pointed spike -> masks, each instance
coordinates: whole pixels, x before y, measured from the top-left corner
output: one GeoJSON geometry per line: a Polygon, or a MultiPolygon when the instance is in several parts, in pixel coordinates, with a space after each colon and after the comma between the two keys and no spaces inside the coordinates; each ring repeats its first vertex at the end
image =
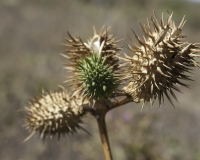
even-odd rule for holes
{"type": "Polygon", "coordinates": [[[176,86],[172,85],[171,88],[181,93],[182,93],[176,86]]]}
{"type": "Polygon", "coordinates": [[[194,60],[190,60],[192,61],[194,66],[199,67],[200,67],[200,65],[194,60]]]}
{"type": "Polygon", "coordinates": [[[185,15],[184,15],[178,27],[178,29],[181,29],[181,31],[183,27],[187,20],[185,20],[185,15]]]}
{"type": "Polygon", "coordinates": [[[71,39],[75,42],[77,42],[76,37],[72,36],[67,30],[67,33],[71,39]]]}
{"type": "Polygon", "coordinates": [[[140,39],[136,34],[134,31],[135,30],[132,30],[134,34],[135,37],[139,43],[141,45],[145,47],[146,47],[146,43],[141,40],[140,39]]]}
{"type": "MultiPolygon", "coordinates": [[[[87,43],[84,43],[80,37],[79,38],[80,43],[81,41],[82,47],[83,45],[87,52],[88,51],[90,50],[88,48],[87,45],[84,45],[87,43]]],[[[83,52],[85,52],[84,50],[83,52]]],[[[79,52],[80,52],[80,51],[79,50],[79,52]]]]}
{"type": "Polygon", "coordinates": [[[154,81],[153,81],[157,89],[160,90],[160,88],[158,86],[156,82],[155,75],[153,76],[152,77],[154,81]]]}
{"type": "Polygon", "coordinates": [[[159,93],[161,94],[161,97],[164,105],[164,97],[163,92],[159,93]]]}
{"type": "Polygon", "coordinates": [[[161,105],[161,96],[159,91],[158,95],[159,107],[160,109],[161,105]]]}
{"type": "Polygon", "coordinates": [[[145,29],[148,30],[149,33],[152,34],[152,29],[151,31],[150,24],[148,18],[147,19],[147,25],[144,25],[145,29]]]}
{"type": "Polygon", "coordinates": [[[173,14],[173,12],[172,12],[167,21],[167,25],[171,25],[170,24],[173,14]]]}
{"type": "Polygon", "coordinates": [[[177,79],[177,84],[178,84],[187,88],[189,88],[189,85],[183,83],[178,80],[177,79]]]}
{"type": "Polygon", "coordinates": [[[160,67],[157,67],[157,72],[158,72],[162,75],[166,77],[172,78],[170,77],[172,76],[167,75],[164,73],[162,71],[160,67]]]}
{"type": "Polygon", "coordinates": [[[155,47],[162,41],[163,41],[168,31],[171,29],[170,26],[167,25],[165,29],[161,32],[155,42],[154,47],[155,47]]]}
{"type": "Polygon", "coordinates": [[[164,92],[167,98],[170,102],[175,109],[175,107],[173,103],[166,90],[164,92]]]}
{"type": "Polygon", "coordinates": [[[142,24],[139,22],[142,29],[146,37],[149,37],[153,40],[155,40],[154,36],[151,35],[147,33],[148,32],[144,29],[144,25],[143,27],[142,24]]]}
{"type": "Polygon", "coordinates": [[[159,32],[160,31],[158,26],[156,24],[152,16],[151,15],[151,20],[153,25],[157,32],[159,32]]]}
{"type": "Polygon", "coordinates": [[[153,94],[154,89],[153,91],[154,88],[154,86],[151,81],[151,94],[153,94]]]}
{"type": "Polygon", "coordinates": [[[36,132],[37,131],[32,131],[32,133],[25,139],[22,141],[24,142],[28,141],[36,132]]]}
{"type": "Polygon", "coordinates": [[[152,107],[154,103],[154,99],[153,101],[151,97],[150,99],[150,101],[151,107],[152,107]]]}
{"type": "MultiPolygon", "coordinates": [[[[104,34],[102,33],[105,27],[105,25],[103,25],[101,29],[99,34],[102,35],[104,34]]],[[[97,33],[97,35],[98,35],[98,34],[97,33]]]]}
{"type": "Polygon", "coordinates": [[[146,33],[146,30],[145,30],[143,25],[142,25],[140,21],[139,22],[139,23],[144,33],[146,33]]]}
{"type": "Polygon", "coordinates": [[[60,55],[67,59],[70,59],[70,57],[62,53],[60,53],[60,55]]]}
{"type": "Polygon", "coordinates": [[[143,100],[142,109],[141,107],[141,111],[142,113],[145,103],[145,102],[143,100]]]}
{"type": "Polygon", "coordinates": [[[171,94],[178,103],[178,100],[176,96],[172,90],[171,89],[169,90],[171,94]]]}
{"type": "Polygon", "coordinates": [[[161,28],[164,29],[166,28],[163,26],[165,26],[164,23],[163,13],[162,12],[161,24],[161,28]]]}
{"type": "Polygon", "coordinates": [[[98,35],[96,29],[94,25],[93,28],[94,35],[98,35]]]}
{"type": "Polygon", "coordinates": [[[139,47],[132,38],[128,35],[129,39],[131,40],[133,44],[135,49],[138,49],[139,47]]]}
{"type": "Polygon", "coordinates": [[[163,63],[162,65],[166,68],[170,70],[172,70],[172,68],[171,68],[165,64],[163,63]]]}
{"type": "Polygon", "coordinates": [[[140,41],[139,37],[138,37],[133,29],[132,28],[132,33],[133,31],[134,35],[138,42],[140,42],[140,41]]]}
{"type": "Polygon", "coordinates": [[[155,20],[157,25],[160,31],[160,27],[161,27],[156,16],[155,11],[154,9],[153,12],[154,20],[155,20]]]}
{"type": "MultiPolygon", "coordinates": [[[[194,51],[193,50],[193,53],[190,53],[189,56],[194,57],[200,57],[200,55],[194,54],[193,55],[194,51]]],[[[196,53],[199,52],[200,52],[200,51],[196,51],[196,53]]]]}

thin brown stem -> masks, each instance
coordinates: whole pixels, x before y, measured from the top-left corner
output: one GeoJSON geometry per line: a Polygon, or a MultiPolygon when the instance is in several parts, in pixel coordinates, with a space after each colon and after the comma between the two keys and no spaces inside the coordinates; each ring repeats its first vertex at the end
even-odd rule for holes
{"type": "Polygon", "coordinates": [[[107,113],[102,113],[104,114],[100,114],[99,117],[96,117],[99,129],[101,140],[104,152],[105,158],[107,160],[113,160],[110,146],[109,141],[109,140],[106,127],[105,118],[105,114],[107,113]]]}
{"type": "Polygon", "coordinates": [[[134,102],[133,101],[131,97],[124,97],[118,100],[116,100],[116,101],[111,103],[108,110],[110,110],[118,107],[122,105],[126,104],[130,102],[134,102]]]}
{"type": "Polygon", "coordinates": [[[117,93],[113,93],[112,96],[113,97],[126,96],[127,96],[127,93],[123,92],[115,92],[117,93]]]}

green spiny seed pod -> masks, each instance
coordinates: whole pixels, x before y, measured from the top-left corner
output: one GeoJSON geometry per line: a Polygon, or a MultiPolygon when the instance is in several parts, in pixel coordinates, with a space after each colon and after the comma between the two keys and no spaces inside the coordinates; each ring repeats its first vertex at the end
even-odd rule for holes
{"type": "Polygon", "coordinates": [[[72,134],[78,130],[76,129],[83,129],[80,125],[82,122],[81,118],[83,114],[84,114],[82,110],[81,103],[78,98],[71,98],[65,89],[61,92],[60,92],[43,93],[41,97],[35,99],[30,101],[30,107],[26,107],[26,116],[24,117],[25,123],[25,128],[29,130],[32,134],[28,137],[27,137],[25,141],[32,137],[35,133],[36,131],[40,132],[42,140],[43,139],[45,139],[46,135],[50,135],[51,138],[53,136],[57,134],[59,138],[61,134],[67,134],[71,133],[72,134]]]}
{"type": "Polygon", "coordinates": [[[71,35],[68,33],[70,39],[67,39],[67,43],[65,44],[68,48],[63,55],[69,61],[65,65],[68,71],[67,76],[68,80],[65,81],[72,91],[73,92],[73,96],[79,94],[83,99],[86,98],[92,97],[95,99],[99,99],[99,98],[108,96],[113,89],[116,88],[116,78],[120,71],[119,64],[119,60],[116,56],[116,53],[122,49],[116,44],[121,40],[116,40],[112,35],[108,34],[110,28],[106,29],[102,28],[99,34],[94,27],[94,33],[93,37],[89,39],[87,43],[83,43],[81,39],[71,35]],[[88,84],[90,80],[85,78],[82,74],[88,74],[87,77],[91,72],[92,76],[94,71],[98,76],[108,79],[108,80],[100,82],[97,77],[91,77],[92,82],[96,84],[91,88],[92,84],[88,84]],[[110,82],[114,83],[110,86],[105,86],[106,85],[112,83],[110,82]],[[105,87],[101,87],[102,84],[105,87]],[[99,87],[96,89],[93,87],[99,87]],[[90,67],[90,69],[87,68],[90,67]]]}
{"type": "Polygon", "coordinates": [[[106,57],[99,57],[96,55],[91,55],[91,56],[81,59],[77,62],[77,77],[81,84],[78,90],[80,89],[80,93],[81,91],[83,97],[87,97],[91,99],[91,98],[95,100],[99,100],[103,98],[107,97],[111,95],[118,85],[118,80],[117,76],[113,73],[113,67],[107,64],[106,63],[106,57]]]}
{"type": "Polygon", "coordinates": [[[176,86],[183,86],[188,87],[188,85],[180,81],[183,80],[191,80],[189,76],[185,74],[190,72],[190,67],[200,66],[193,59],[200,56],[195,54],[200,51],[199,44],[195,44],[189,43],[183,41],[184,37],[185,37],[182,32],[182,29],[186,21],[183,16],[183,18],[178,27],[177,28],[172,20],[172,13],[169,17],[166,24],[164,23],[163,16],[160,23],[158,21],[154,12],[151,18],[152,28],[149,22],[145,25],[140,24],[142,29],[144,33],[144,40],[142,40],[133,32],[139,44],[138,46],[132,39],[133,47],[128,44],[128,48],[131,52],[129,57],[126,53],[123,59],[127,65],[125,69],[125,79],[128,79],[130,82],[124,89],[127,94],[131,95],[134,101],[137,102],[143,101],[144,103],[149,102],[153,103],[156,98],[158,98],[160,106],[165,95],[173,105],[170,94],[177,100],[176,96],[173,90],[180,91],[176,86]]]}

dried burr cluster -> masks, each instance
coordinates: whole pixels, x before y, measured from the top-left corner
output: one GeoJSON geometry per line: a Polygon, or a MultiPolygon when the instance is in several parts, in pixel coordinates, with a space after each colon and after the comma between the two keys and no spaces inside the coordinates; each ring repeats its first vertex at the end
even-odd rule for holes
{"type": "Polygon", "coordinates": [[[66,39],[66,43],[64,44],[67,48],[62,55],[67,59],[65,67],[68,71],[67,74],[66,87],[69,91],[64,90],[60,91],[47,93],[43,93],[41,97],[37,98],[30,102],[30,106],[26,109],[25,124],[26,128],[32,133],[31,137],[36,131],[40,132],[42,139],[47,135],[51,136],[58,134],[74,133],[77,129],[81,128],[82,117],[89,113],[98,118],[105,115],[109,110],[130,102],[143,102],[143,105],[150,101],[151,105],[157,98],[160,106],[163,102],[165,96],[173,105],[171,97],[177,99],[174,91],[180,91],[178,87],[181,86],[189,87],[183,80],[187,81],[192,79],[186,74],[190,73],[191,67],[199,67],[194,58],[199,56],[200,48],[198,43],[193,44],[189,43],[184,40],[186,36],[181,32],[186,21],[184,16],[177,27],[172,19],[171,13],[165,23],[163,17],[159,22],[154,12],[147,24],[140,24],[144,34],[144,38],[140,39],[133,30],[133,33],[137,41],[137,43],[132,40],[132,44],[127,46],[129,53],[122,53],[122,49],[119,45],[120,40],[117,39],[110,34],[110,28],[103,28],[99,33],[94,29],[94,36],[84,43],[81,38],[73,36],[68,32],[69,39],[66,39]]]}
{"type": "Polygon", "coordinates": [[[158,98],[159,104],[160,106],[163,100],[164,102],[164,95],[173,104],[169,94],[177,100],[176,96],[173,90],[180,91],[177,87],[182,86],[188,87],[189,86],[180,80],[191,80],[187,73],[190,73],[191,67],[199,66],[194,58],[200,55],[195,54],[200,51],[199,48],[199,44],[194,44],[183,41],[186,36],[181,32],[186,21],[184,16],[178,27],[177,27],[172,19],[172,13],[169,17],[165,25],[162,15],[161,23],[159,23],[154,12],[151,18],[152,28],[149,21],[146,25],[140,24],[142,29],[144,33],[144,40],[142,40],[138,37],[134,31],[133,32],[139,44],[138,46],[133,40],[133,46],[128,45],[128,49],[130,50],[130,56],[126,55],[122,58],[124,62],[128,64],[124,70],[128,79],[130,79],[130,83],[125,87],[124,86],[124,91],[128,94],[132,96],[134,102],[139,102],[143,101],[145,105],[145,103],[150,101],[153,105],[154,100],[158,98]]]}
{"type": "Polygon", "coordinates": [[[43,91],[42,97],[38,97],[33,100],[29,102],[31,107],[30,108],[26,108],[27,112],[28,112],[25,118],[25,123],[26,121],[25,127],[33,132],[32,133],[31,135],[25,139],[25,141],[32,137],[33,134],[37,131],[39,131],[42,139],[45,139],[45,137],[48,133],[51,137],[58,133],[58,138],[59,138],[61,134],[69,133],[73,134],[78,129],[82,128],[80,125],[82,122],[81,118],[84,113],[82,107],[82,102],[81,105],[79,100],[69,96],[69,95],[65,89],[61,89],[63,90],[60,92],[53,92],[49,93],[43,91]]]}

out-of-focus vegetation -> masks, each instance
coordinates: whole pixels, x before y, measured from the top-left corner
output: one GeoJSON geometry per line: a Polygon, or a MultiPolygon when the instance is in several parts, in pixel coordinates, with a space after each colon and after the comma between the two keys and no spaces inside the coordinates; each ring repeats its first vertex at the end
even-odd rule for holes
{"type": "MultiPolygon", "coordinates": [[[[96,123],[93,118],[89,116],[83,120],[87,123],[83,126],[94,136],[90,136],[83,132],[79,132],[78,135],[62,137],[59,142],[55,138],[44,143],[40,141],[39,137],[35,136],[25,143],[22,142],[29,134],[23,127],[23,122],[21,118],[21,111],[27,104],[29,98],[39,94],[43,87],[52,90],[57,89],[57,84],[62,84],[65,79],[65,70],[61,67],[65,60],[58,54],[65,49],[62,45],[67,30],[77,36],[81,36],[84,41],[93,34],[92,25],[99,29],[103,26],[112,26],[112,33],[119,38],[125,38],[121,45],[132,42],[127,38],[127,33],[133,37],[131,29],[132,27],[140,36],[142,32],[137,21],[145,22],[154,8],[159,18],[162,12],[167,15],[167,11],[174,12],[173,18],[178,24],[184,15],[186,15],[187,22],[184,28],[184,33],[186,33],[188,40],[194,42],[200,42],[200,4],[185,1],[159,0],[150,1],[140,0],[131,1],[131,0],[118,1],[112,0],[85,0],[79,1],[59,0],[55,1],[51,0],[0,0],[0,56],[0,114],[0,159],[5,160],[53,160],[57,159],[62,160],[89,160],[104,159],[97,128],[96,123]]],[[[200,160],[200,109],[199,105],[200,85],[200,70],[195,70],[192,77],[195,81],[190,83],[192,89],[182,88],[183,94],[178,94],[179,103],[175,103],[176,109],[173,108],[170,103],[165,102],[165,106],[159,109],[156,103],[152,108],[146,106],[141,113],[141,104],[136,104],[132,103],[112,111],[107,116],[108,128],[114,159],[119,160],[130,160],[134,159],[141,160],[200,160]]]]}

